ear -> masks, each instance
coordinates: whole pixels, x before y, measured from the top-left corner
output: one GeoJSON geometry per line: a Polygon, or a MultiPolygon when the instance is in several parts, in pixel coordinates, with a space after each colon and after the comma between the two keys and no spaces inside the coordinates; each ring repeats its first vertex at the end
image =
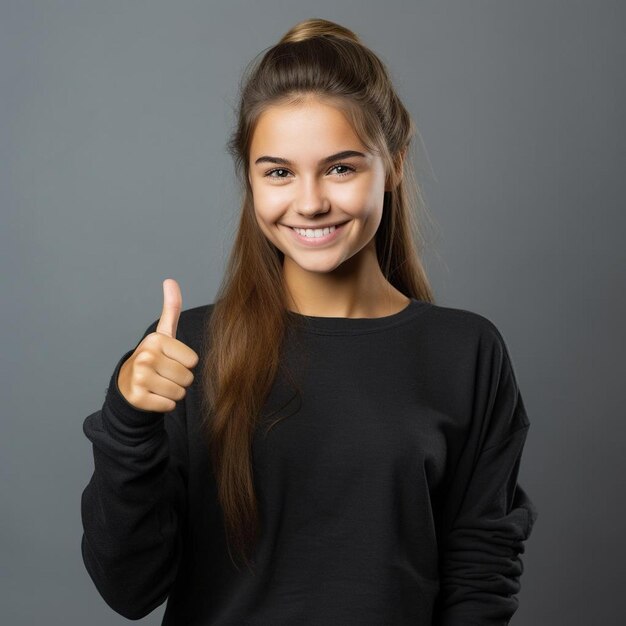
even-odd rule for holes
{"type": "MultiPolygon", "coordinates": [[[[396,156],[394,160],[394,167],[395,171],[396,183],[397,184],[401,181],[403,173],[404,162],[407,152],[408,146],[405,146],[396,156]]],[[[393,191],[392,183],[388,175],[386,182],[385,191],[393,191]]]]}

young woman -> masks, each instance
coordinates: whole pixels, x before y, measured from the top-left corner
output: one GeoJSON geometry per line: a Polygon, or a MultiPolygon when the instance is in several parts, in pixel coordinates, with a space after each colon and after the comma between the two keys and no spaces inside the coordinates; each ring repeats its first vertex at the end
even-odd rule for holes
{"type": "Polygon", "coordinates": [[[529,423],[504,340],[492,322],[475,312],[436,305],[418,253],[414,216],[420,193],[405,159],[415,126],[394,90],[384,64],[350,30],[326,20],[310,19],[296,25],[252,67],[242,89],[237,126],[229,145],[244,190],[240,221],[227,272],[214,303],[184,310],[178,282],[165,279],[163,313],[116,365],[102,408],[84,419],[84,432],[93,445],[94,472],[82,496],[82,553],[86,568],[105,601],[125,618],[140,619],[168,599],[163,625],[430,625],[457,626],[506,624],[517,608],[524,546],[538,514],[516,478],[529,423]]]}

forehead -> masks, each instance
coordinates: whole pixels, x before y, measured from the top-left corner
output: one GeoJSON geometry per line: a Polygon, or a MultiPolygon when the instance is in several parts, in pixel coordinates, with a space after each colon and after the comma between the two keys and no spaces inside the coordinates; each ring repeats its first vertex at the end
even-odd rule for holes
{"type": "Polygon", "coordinates": [[[349,148],[365,151],[365,147],[360,140],[343,112],[333,105],[314,101],[298,104],[272,105],[260,115],[254,130],[251,145],[251,155],[263,151],[279,151],[316,152],[318,148],[326,154],[336,148],[337,150],[349,148]]]}

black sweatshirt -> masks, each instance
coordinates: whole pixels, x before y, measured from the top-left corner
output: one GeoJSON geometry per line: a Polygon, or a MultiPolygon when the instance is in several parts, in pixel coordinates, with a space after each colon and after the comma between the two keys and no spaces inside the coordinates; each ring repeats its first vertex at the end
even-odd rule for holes
{"type": "MultiPolygon", "coordinates": [[[[288,416],[267,432],[259,426],[253,439],[253,469],[263,529],[254,557],[256,575],[244,566],[237,571],[228,553],[213,473],[200,431],[199,392],[202,332],[213,304],[182,310],[176,337],[199,354],[194,381],[172,413],[136,410],[121,394],[116,382],[120,367],[141,341],[116,364],[102,408],[84,419],[83,431],[93,445],[94,472],[81,497],[83,562],[97,589],[110,608],[132,620],[141,619],[168,599],[163,624],[178,626],[401,626],[499,626],[507,624],[517,608],[523,564],[520,556],[538,513],[517,479],[529,422],[505,343],[494,323],[477,313],[412,299],[403,311],[381,318],[335,318],[306,316],[290,312],[281,366],[261,416],[274,419],[288,407],[288,416]],[[302,393],[298,394],[284,375],[283,364],[288,366],[302,393]]],[[[143,335],[156,331],[156,319],[143,335]]]]}

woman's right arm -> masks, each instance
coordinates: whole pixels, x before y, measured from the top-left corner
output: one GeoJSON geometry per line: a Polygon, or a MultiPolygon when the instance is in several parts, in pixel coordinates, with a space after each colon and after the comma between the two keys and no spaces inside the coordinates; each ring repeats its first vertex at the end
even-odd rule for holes
{"type": "MultiPolygon", "coordinates": [[[[123,354],[116,366],[101,410],[92,413],[84,420],[83,431],[93,445],[94,472],[81,497],[81,513],[83,528],[81,550],[85,566],[99,593],[111,608],[126,618],[135,620],[145,616],[164,602],[175,579],[182,552],[182,526],[186,509],[187,469],[188,465],[186,427],[185,400],[177,402],[174,410],[164,413],[139,409],[130,404],[120,391],[117,383],[120,368],[135,350],[123,354]]],[[[157,320],[148,327],[142,338],[156,330],[157,320]]]]}

